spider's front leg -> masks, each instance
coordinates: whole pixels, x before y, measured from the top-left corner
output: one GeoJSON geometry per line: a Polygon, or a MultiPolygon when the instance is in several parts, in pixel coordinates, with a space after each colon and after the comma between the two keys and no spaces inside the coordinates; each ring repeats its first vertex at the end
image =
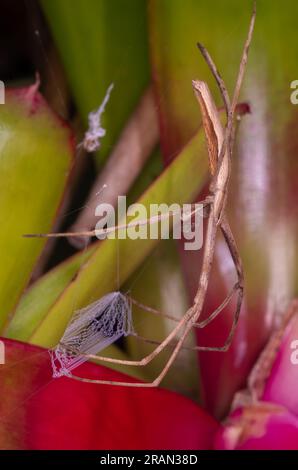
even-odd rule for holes
{"type": "Polygon", "coordinates": [[[67,376],[73,379],[83,382],[96,384],[132,387],[140,387],[145,388],[158,386],[166,374],[179,352],[188,333],[191,329],[193,325],[192,320],[195,315],[194,305],[184,314],[184,315],[170,334],[166,337],[164,341],[157,346],[154,351],[139,361],[125,360],[110,358],[102,356],[90,355],[84,355],[84,357],[94,360],[123,365],[138,366],[145,366],[149,363],[162,352],[180,331],[184,326],[185,329],[175,348],[165,366],[159,376],[152,382],[147,383],[137,382],[132,382],[110,381],[98,379],[90,379],[76,376],[70,372],[68,372],[67,376]]]}
{"type": "Polygon", "coordinates": [[[186,320],[186,324],[185,329],[182,335],[176,345],[171,355],[163,369],[156,379],[152,382],[153,386],[159,386],[161,382],[167,373],[180,351],[183,346],[183,344],[192,328],[200,312],[197,312],[195,304],[185,313],[183,318],[186,320]]]}

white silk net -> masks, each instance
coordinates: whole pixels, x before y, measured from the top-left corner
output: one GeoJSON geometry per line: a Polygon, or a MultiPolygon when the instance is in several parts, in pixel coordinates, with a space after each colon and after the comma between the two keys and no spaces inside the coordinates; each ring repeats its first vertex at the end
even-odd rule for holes
{"type": "Polygon", "coordinates": [[[108,294],[86,307],[75,312],[64,333],[60,341],[56,347],[49,351],[51,358],[53,373],[54,378],[70,375],[70,372],[84,362],[88,360],[88,354],[96,355],[102,350],[122,337],[133,333],[131,307],[127,297],[120,292],[113,292],[108,294]]]}

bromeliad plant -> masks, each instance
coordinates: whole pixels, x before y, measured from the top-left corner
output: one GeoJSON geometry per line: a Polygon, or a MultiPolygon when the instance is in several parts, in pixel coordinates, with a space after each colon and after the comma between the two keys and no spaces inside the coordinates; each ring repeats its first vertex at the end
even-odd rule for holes
{"type": "MultiPolygon", "coordinates": [[[[65,378],[52,379],[48,352],[27,343],[33,343],[50,349],[59,342],[75,309],[83,307],[126,282],[128,289],[137,269],[156,245],[156,240],[121,240],[121,245],[111,239],[95,243],[47,273],[28,287],[28,280],[45,241],[21,239],[23,233],[49,232],[51,225],[48,216],[56,212],[72,156],[70,131],[53,115],[34,86],[18,92],[11,92],[1,118],[3,125],[2,161],[7,188],[6,214],[12,225],[2,245],[11,247],[3,266],[3,284],[11,287],[4,293],[2,321],[6,347],[6,365],[1,368],[1,382],[6,398],[1,405],[1,447],[7,448],[207,448],[276,447],[276,429],[288,430],[280,447],[293,447],[297,434],[296,411],[288,395],[281,403],[277,394],[255,393],[256,387],[250,387],[250,400],[237,402],[236,409],[225,428],[198,407],[181,396],[162,390],[140,390],[81,384],[65,378]],[[27,188],[18,194],[16,216],[27,207],[26,221],[12,218],[9,209],[12,199],[10,188],[27,188]],[[15,277],[15,260],[21,257],[22,271],[15,277]],[[48,169],[59,156],[59,162],[54,165],[50,191],[48,169]],[[121,263],[119,267],[115,261],[119,252],[121,263]],[[33,185],[30,176],[33,171],[36,181],[33,185]],[[26,146],[20,136],[26,136],[26,146]]],[[[173,22],[173,15],[166,15],[166,9],[176,8],[179,17],[179,2],[151,2],[149,6],[152,64],[160,124],[160,136],[167,167],[138,200],[147,206],[151,203],[191,202],[204,185],[207,177],[204,137],[201,128],[190,140],[196,120],[188,106],[187,93],[169,93],[167,75],[172,66],[171,61],[163,63],[159,22],[164,16],[173,22]],[[189,118],[176,113],[180,108],[189,118]],[[172,153],[178,154],[169,165],[172,153]]],[[[238,312],[240,308],[242,289],[241,265],[225,216],[227,173],[221,180],[218,175],[229,166],[232,136],[233,117],[241,80],[237,84],[235,96],[230,103],[223,83],[206,50],[201,48],[220,86],[227,112],[227,126],[224,133],[211,98],[203,83],[195,82],[195,90],[202,110],[204,127],[208,144],[210,173],[223,184],[217,195],[220,203],[214,214],[216,203],[209,204],[208,224],[212,235],[221,226],[240,279],[231,293],[239,289],[238,312]]],[[[74,30],[79,33],[87,16],[80,15],[81,2],[77,2],[77,9],[72,16],[61,10],[61,3],[42,1],[64,61],[78,106],[84,117],[98,102],[91,90],[107,85],[96,78],[96,87],[90,82],[97,77],[84,62],[87,48],[80,44],[73,44],[74,30]],[[62,26],[65,17],[72,18],[66,27],[62,26]],[[72,56],[74,63],[68,66],[72,56]]],[[[207,404],[214,414],[221,416],[233,393],[230,388],[218,384],[234,380],[234,364],[241,372],[243,387],[246,374],[241,355],[244,346],[242,321],[230,353],[203,352],[200,357],[204,390],[209,390],[207,404]],[[206,362],[215,377],[212,388],[205,367],[206,362]],[[215,359],[223,370],[220,378],[212,364],[215,359]]],[[[133,131],[144,137],[144,123],[153,122],[152,133],[148,132],[147,155],[140,158],[144,162],[157,140],[156,112],[151,88],[145,94],[138,109],[142,119],[131,118],[115,148],[114,163],[125,148],[128,155],[133,155],[128,147],[131,125],[137,123],[133,131]]],[[[196,381],[194,373],[189,374],[193,344],[188,344],[167,376],[168,388],[190,390],[196,381]]],[[[124,351],[113,345],[106,351],[110,364],[128,372],[123,365],[130,363],[133,351],[150,356],[152,346],[131,340],[124,351]]],[[[109,131],[103,142],[101,158],[106,155],[109,143],[119,130],[125,113],[122,108],[127,101],[128,93],[126,89],[123,98],[114,100],[120,107],[118,113],[108,107],[105,112],[105,127],[109,131]],[[117,122],[110,122],[111,115],[117,122]]],[[[127,377],[109,369],[89,363],[78,366],[78,375],[97,381],[99,376],[106,382],[128,382],[127,377]]],[[[155,336],[152,343],[160,342],[167,331],[167,325],[161,317],[138,312],[144,324],[138,331],[147,338],[152,330],[155,336]]],[[[152,311],[159,313],[158,294],[163,298],[168,279],[148,293],[139,281],[131,296],[155,307],[152,311]]],[[[223,288],[216,278],[209,285],[207,315],[214,311],[215,328],[225,334],[225,328],[218,328],[219,310],[212,308],[223,288]]],[[[265,390],[268,380],[277,381],[275,363],[273,359],[265,372],[256,375],[265,390]]],[[[156,375],[156,366],[152,363],[147,371],[136,371],[137,378],[149,383],[156,375]]],[[[88,30],[96,9],[109,8],[104,1],[90,2],[88,30]]],[[[88,44],[89,54],[95,64],[103,59],[94,48],[96,34],[88,44]]],[[[206,329],[204,344],[218,344],[218,334],[211,333],[206,329]]],[[[177,324],[186,327],[177,345],[182,345],[184,335],[190,325],[183,316],[177,324]]],[[[197,308],[189,310],[195,315],[201,312],[207,284],[197,308]]],[[[288,351],[279,343],[277,360],[288,351]]],[[[233,302],[229,306],[230,294],[223,306],[232,311],[235,306],[233,302]]],[[[210,259],[210,250],[204,248],[205,265],[210,259]]],[[[289,323],[290,334],[295,334],[295,320],[289,323]]],[[[188,274],[189,260],[184,259],[184,270],[188,274]]],[[[196,7],[189,2],[182,13],[196,7]]],[[[179,78],[182,87],[191,81],[179,78]]],[[[246,319],[247,300],[242,311],[246,319]]],[[[200,343],[195,348],[209,350],[200,343]]],[[[166,337],[169,345],[174,334],[166,337]]],[[[214,236],[205,239],[214,244],[214,236]]],[[[137,34],[129,27],[127,34],[137,34]]],[[[127,9],[127,3],[116,7],[127,9]]],[[[141,2],[136,2],[139,15],[141,2]]],[[[158,276],[162,272],[156,262],[158,276]]],[[[173,311],[168,302],[166,311],[173,311]]],[[[113,170],[108,176],[113,182],[113,170]]],[[[191,276],[188,283],[191,292],[191,276]]],[[[250,288],[246,295],[252,296],[250,288]]],[[[244,267],[248,264],[244,256],[244,267]]]]}

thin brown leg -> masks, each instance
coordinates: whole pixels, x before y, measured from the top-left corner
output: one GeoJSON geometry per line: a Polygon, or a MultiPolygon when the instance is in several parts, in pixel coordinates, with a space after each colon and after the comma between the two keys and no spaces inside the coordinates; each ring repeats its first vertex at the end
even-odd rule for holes
{"type": "MultiPolygon", "coordinates": [[[[208,316],[208,318],[200,322],[194,323],[193,328],[203,328],[219,315],[220,312],[228,305],[232,298],[234,294],[238,289],[239,285],[237,281],[233,287],[222,303],[217,307],[215,311],[208,316]]],[[[127,295],[126,296],[130,302],[143,310],[148,312],[174,321],[179,323],[180,319],[179,318],[169,314],[164,313],[158,310],[148,306],[127,295]]]]}
{"type": "MultiPolygon", "coordinates": [[[[233,316],[233,321],[230,332],[223,346],[213,347],[205,346],[187,347],[187,349],[202,351],[226,352],[229,348],[233,339],[239,318],[243,298],[244,282],[243,267],[236,243],[227,220],[226,216],[224,216],[221,225],[221,229],[231,255],[237,273],[238,281],[233,287],[230,293],[219,307],[205,320],[201,322],[193,324],[193,327],[197,327],[202,328],[211,322],[223,309],[230,301],[235,291],[238,291],[237,303],[235,312],[233,316]]],[[[150,343],[159,344],[153,340],[149,340],[150,343]]],[[[176,320],[175,317],[168,316],[170,318],[176,320]]],[[[173,344],[169,343],[168,346],[174,346],[173,344]]],[[[175,347],[176,348],[179,343],[178,342],[175,347]]],[[[156,314],[158,311],[154,311],[156,314]]]]}
{"type": "MultiPolygon", "coordinates": [[[[82,355],[90,359],[106,362],[120,364],[125,365],[140,366],[144,366],[151,362],[162,350],[166,348],[169,343],[173,338],[185,324],[185,323],[189,322],[190,315],[190,311],[187,311],[179,323],[162,343],[160,343],[156,349],[150,354],[141,360],[139,361],[122,360],[99,356],[93,355],[82,355]]],[[[66,376],[75,380],[87,383],[99,384],[104,385],[110,385],[130,387],[138,387],[142,388],[155,387],[156,385],[156,380],[150,383],[133,382],[110,381],[98,379],[90,379],[77,376],[69,372],[66,376]]]]}
{"type": "Polygon", "coordinates": [[[144,366],[150,363],[154,358],[160,354],[162,350],[166,348],[167,346],[174,338],[180,330],[186,323],[189,317],[189,311],[184,314],[184,315],[176,326],[171,332],[165,339],[165,340],[160,343],[156,349],[142,359],[137,361],[131,360],[125,360],[106,357],[102,356],[87,354],[82,354],[82,356],[93,360],[122,365],[139,366],[144,366]]]}
{"type": "MultiPolygon", "coordinates": [[[[238,322],[242,301],[242,296],[243,290],[237,285],[239,288],[239,292],[237,300],[237,304],[235,313],[233,317],[233,321],[231,329],[229,334],[223,346],[197,346],[191,347],[185,346],[181,346],[181,349],[185,349],[195,351],[205,351],[222,352],[226,352],[229,348],[231,344],[236,328],[238,322]]],[[[145,342],[152,344],[160,344],[158,341],[149,339],[135,335],[139,339],[145,342]]],[[[172,342],[165,347],[176,347],[177,343],[173,344],[172,342]]],[[[206,320],[209,320],[210,316],[209,318],[206,320]]]]}
{"type": "Polygon", "coordinates": [[[147,388],[151,388],[156,386],[154,382],[130,382],[112,381],[96,379],[90,379],[77,376],[71,373],[70,373],[66,376],[68,377],[75,380],[82,382],[96,384],[100,385],[119,386],[130,387],[147,388]]]}

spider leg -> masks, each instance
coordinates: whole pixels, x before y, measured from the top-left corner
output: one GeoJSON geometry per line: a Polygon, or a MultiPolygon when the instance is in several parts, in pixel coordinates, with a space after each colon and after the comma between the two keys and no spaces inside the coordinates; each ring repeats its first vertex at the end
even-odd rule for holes
{"type": "MultiPolygon", "coordinates": [[[[240,310],[242,301],[242,292],[239,288],[239,293],[237,303],[236,312],[233,318],[233,323],[229,334],[223,346],[214,347],[204,346],[196,346],[192,347],[186,346],[181,345],[180,349],[185,349],[195,351],[207,351],[222,352],[226,352],[229,348],[231,344],[234,335],[238,320],[240,310]]],[[[158,341],[149,339],[143,337],[138,335],[133,335],[137,338],[150,344],[161,344],[158,341]]],[[[170,342],[164,347],[175,347],[178,343],[172,344],[174,343],[170,342]]],[[[192,328],[195,324],[191,325],[192,328]]]]}
{"type": "Polygon", "coordinates": [[[156,379],[152,382],[154,386],[159,386],[159,385],[167,373],[180,351],[187,336],[192,328],[193,324],[193,320],[197,315],[196,309],[193,306],[186,315],[188,316],[187,321],[186,327],[182,335],[176,345],[170,357],[162,370],[156,379]]]}
{"type": "MultiPolygon", "coordinates": [[[[185,349],[195,351],[205,351],[222,352],[226,352],[229,348],[232,342],[233,337],[235,332],[239,317],[242,302],[243,292],[237,282],[237,288],[239,292],[237,302],[236,310],[233,317],[233,321],[231,329],[229,334],[223,346],[216,346],[212,347],[206,346],[196,346],[192,347],[186,346],[181,345],[179,349],[185,349]]],[[[145,338],[135,335],[139,339],[152,344],[160,344],[158,341],[145,338]]],[[[174,344],[171,342],[165,347],[175,347],[178,343],[174,344]]],[[[194,323],[191,327],[195,326],[194,323]]],[[[207,320],[209,320],[209,316],[207,320]]]]}
{"type": "Polygon", "coordinates": [[[70,378],[81,382],[95,384],[101,385],[118,386],[131,387],[146,388],[155,387],[156,385],[152,382],[131,382],[113,381],[97,379],[90,379],[82,377],[77,376],[71,373],[70,373],[65,376],[70,378]]]}
{"type": "MultiPolygon", "coordinates": [[[[241,260],[236,243],[228,222],[227,218],[224,213],[220,226],[222,232],[233,261],[237,275],[238,280],[234,287],[238,292],[235,312],[234,312],[232,325],[228,336],[223,346],[217,347],[210,347],[198,346],[194,348],[195,350],[206,351],[211,351],[226,352],[229,348],[232,342],[236,329],[241,309],[243,299],[244,287],[244,279],[243,268],[241,260]]],[[[208,321],[211,317],[215,318],[216,311],[206,320],[208,321]]]]}
{"type": "MultiPolygon", "coordinates": [[[[232,298],[234,294],[238,289],[239,285],[238,282],[236,282],[229,293],[224,300],[216,309],[213,313],[208,316],[208,318],[200,322],[193,323],[193,328],[203,328],[210,323],[213,319],[217,317],[222,310],[226,307],[232,298]]],[[[146,305],[129,296],[127,296],[130,302],[143,310],[147,311],[147,312],[167,318],[176,322],[179,322],[180,319],[176,317],[162,312],[146,305]]]]}
{"type": "Polygon", "coordinates": [[[151,353],[140,360],[125,360],[95,355],[89,354],[80,354],[89,359],[110,363],[123,365],[138,366],[145,366],[148,364],[163,351],[172,340],[186,323],[188,321],[189,311],[184,314],[184,315],[174,329],[169,334],[151,353]]]}
{"type": "MultiPolygon", "coordinates": [[[[195,350],[206,351],[211,351],[226,352],[229,348],[232,342],[236,329],[241,309],[243,299],[244,287],[244,277],[242,264],[241,260],[236,243],[228,222],[227,218],[224,213],[220,226],[222,232],[233,261],[237,275],[238,280],[234,287],[238,292],[235,312],[234,312],[232,325],[228,336],[223,346],[218,347],[198,346],[194,348],[195,350]]],[[[216,317],[214,315],[212,319],[216,317]]],[[[212,316],[211,315],[207,320],[212,316]]]]}
{"type": "Polygon", "coordinates": [[[224,352],[228,350],[230,346],[235,333],[236,327],[238,322],[242,304],[243,299],[244,285],[244,280],[243,269],[241,260],[236,243],[228,222],[226,216],[224,215],[220,226],[224,237],[232,258],[238,278],[238,282],[236,283],[238,294],[236,306],[236,309],[233,316],[233,320],[230,332],[223,346],[219,347],[204,347],[199,346],[194,349],[204,351],[219,351],[224,352]]]}
{"type": "MultiPolygon", "coordinates": [[[[236,290],[238,293],[236,308],[233,316],[233,320],[230,332],[223,346],[214,347],[204,346],[198,346],[189,348],[186,348],[198,351],[203,351],[226,352],[229,348],[232,342],[234,336],[240,313],[243,299],[244,282],[243,269],[241,260],[236,243],[228,223],[226,216],[224,216],[220,227],[231,255],[236,271],[238,280],[234,285],[232,289],[226,298],[218,308],[205,320],[193,323],[192,327],[202,328],[211,322],[225,307],[230,301],[236,290]]],[[[153,340],[148,341],[154,344],[158,344],[158,342],[153,340]]],[[[173,343],[168,343],[168,346],[173,346],[173,343]]],[[[177,320],[173,317],[169,316],[169,318],[177,320]]],[[[159,311],[155,311],[152,313],[156,313],[159,311]]],[[[180,349],[183,347],[181,343],[180,349]]]]}
{"type": "Polygon", "coordinates": [[[206,319],[200,322],[195,323],[192,327],[199,328],[203,328],[213,321],[229,303],[234,295],[234,293],[238,290],[239,284],[240,283],[236,282],[231,290],[222,303],[216,309],[213,313],[209,315],[206,319]]]}
{"type": "Polygon", "coordinates": [[[186,336],[186,332],[188,333],[191,328],[190,319],[193,315],[193,306],[184,315],[178,324],[167,337],[163,342],[158,345],[153,352],[141,360],[139,361],[122,360],[99,356],[93,355],[82,355],[90,359],[112,363],[123,364],[121,365],[144,366],[151,362],[171,341],[183,326],[187,325],[185,330],[182,336],[178,342],[169,360],[159,376],[152,382],[147,383],[137,382],[131,382],[111,381],[98,379],[91,379],[77,376],[69,372],[65,374],[65,376],[82,382],[95,384],[110,385],[130,387],[139,387],[146,388],[155,387],[159,384],[174,360],[178,353],[186,336]],[[179,345],[179,350],[177,349],[179,345]],[[182,337],[183,341],[181,342],[182,337]]]}
{"type": "Polygon", "coordinates": [[[238,321],[242,303],[243,295],[243,289],[239,285],[238,290],[238,295],[236,309],[233,317],[233,321],[231,329],[227,338],[223,346],[217,347],[210,347],[198,346],[193,348],[193,349],[203,351],[211,351],[226,352],[229,348],[232,342],[235,332],[238,321]]]}
{"type": "MultiPolygon", "coordinates": [[[[169,359],[159,375],[153,382],[149,383],[109,381],[84,378],[76,376],[70,373],[68,375],[73,379],[89,383],[131,387],[140,387],[145,388],[158,386],[165,376],[179,353],[188,334],[196,323],[195,319],[197,315],[196,309],[192,306],[182,318],[177,325],[162,343],[158,344],[154,351],[142,359],[137,361],[127,360],[123,360],[93,355],[85,355],[90,359],[111,363],[136,366],[144,366],[151,362],[157,355],[169,345],[181,328],[185,326],[185,330],[176,344],[172,353],[169,359]]],[[[238,278],[238,282],[234,285],[233,292],[237,287],[238,295],[236,310],[234,315],[233,322],[229,335],[224,345],[220,347],[206,347],[200,346],[193,348],[194,350],[209,351],[227,351],[232,341],[238,321],[242,303],[243,295],[243,273],[242,266],[235,241],[225,216],[220,226],[233,260],[236,270],[238,278]]],[[[222,310],[222,306],[227,304],[230,296],[227,297],[220,307],[204,322],[213,320],[218,313],[222,310]]]]}

